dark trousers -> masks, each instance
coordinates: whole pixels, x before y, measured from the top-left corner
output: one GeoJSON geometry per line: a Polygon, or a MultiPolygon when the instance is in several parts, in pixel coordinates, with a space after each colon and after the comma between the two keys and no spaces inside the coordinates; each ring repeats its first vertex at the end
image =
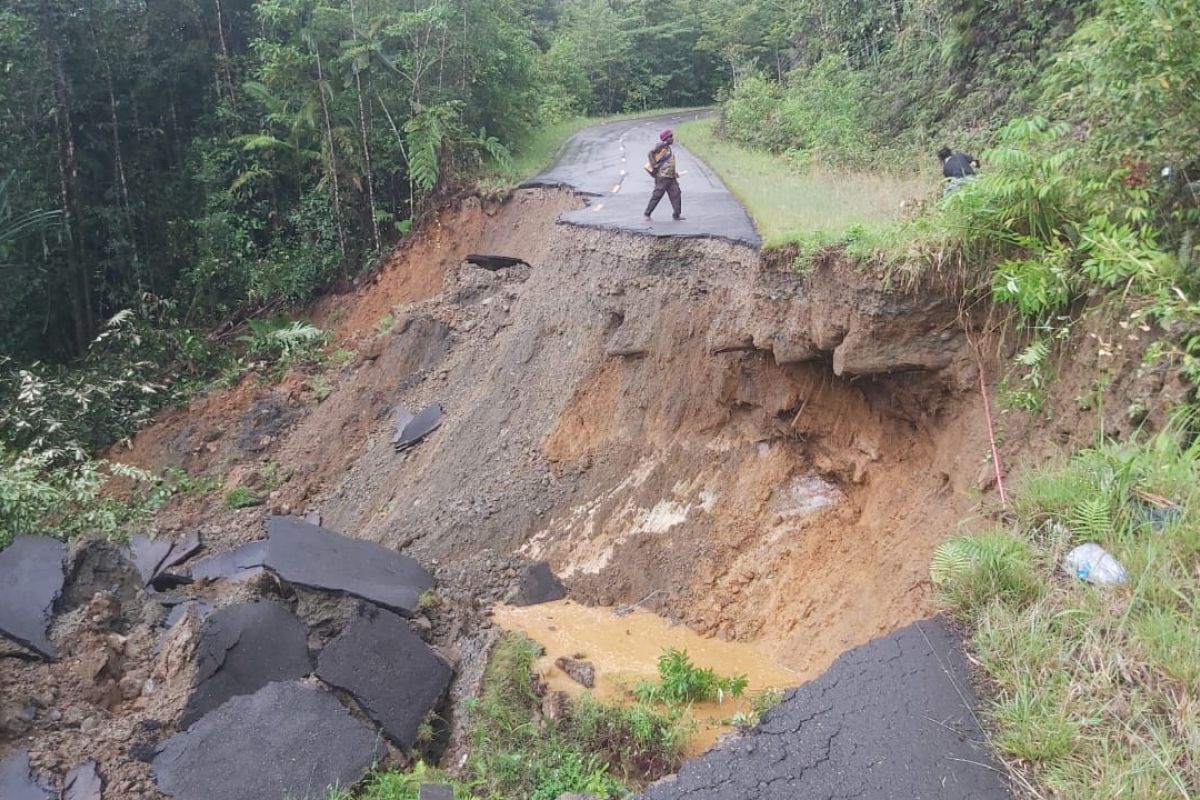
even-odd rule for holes
{"type": "Polygon", "coordinates": [[[668,195],[673,209],[673,216],[677,218],[681,216],[681,192],[677,177],[656,177],[655,182],[655,187],[645,211],[646,217],[651,215],[665,194],[668,195]]]}

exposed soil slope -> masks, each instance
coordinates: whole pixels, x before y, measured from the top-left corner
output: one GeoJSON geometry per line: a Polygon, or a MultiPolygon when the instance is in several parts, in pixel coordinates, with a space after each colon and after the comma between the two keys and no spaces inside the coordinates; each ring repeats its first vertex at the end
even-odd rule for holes
{"type": "MultiPolygon", "coordinates": [[[[113,457],[157,471],[171,466],[219,480],[220,491],[176,496],[157,518],[159,532],[199,532],[210,552],[260,537],[266,513],[319,513],[326,527],[402,549],[436,572],[439,599],[426,632],[457,670],[452,699],[470,695],[492,638],[486,612],[515,586],[523,561],[546,558],[577,600],[605,605],[641,604],[709,634],[753,641],[802,676],[815,676],[845,650],[928,615],[934,609],[926,571],[930,554],[960,520],[978,519],[996,511],[975,357],[959,325],[959,310],[936,294],[891,289],[834,258],[807,277],[769,263],[749,247],[706,239],[663,239],[555,224],[579,199],[565,192],[530,189],[500,204],[466,200],[400,250],[367,286],[319,304],[314,317],[352,357],[326,373],[332,389],[322,400],[303,371],[268,384],[251,377],[164,414],[113,457]],[[390,417],[399,403],[414,411],[434,401],[444,405],[448,419],[428,440],[404,454],[392,450],[390,417]],[[462,263],[469,252],[518,256],[530,265],[492,272],[462,263]],[[266,499],[260,508],[222,509],[224,491],[249,485],[266,499]]],[[[156,649],[158,605],[144,596],[115,557],[79,561],[57,623],[67,656],[51,665],[0,657],[0,753],[28,738],[35,769],[55,771],[94,756],[122,797],[154,797],[141,757],[175,725],[190,681],[188,630],[156,649]]],[[[1043,458],[1053,442],[1083,442],[1099,424],[1132,426],[1129,408],[1157,423],[1180,389],[1167,375],[1139,368],[1148,333],[1097,323],[1063,352],[1054,419],[999,414],[998,428],[1005,465],[1043,458]],[[1096,385],[1097,368],[1112,380],[1096,385]]],[[[302,607],[297,613],[317,628],[331,611],[302,607]]],[[[254,589],[246,587],[213,599],[233,603],[254,589]]],[[[984,350],[995,356],[1016,345],[1011,340],[984,350]]]]}

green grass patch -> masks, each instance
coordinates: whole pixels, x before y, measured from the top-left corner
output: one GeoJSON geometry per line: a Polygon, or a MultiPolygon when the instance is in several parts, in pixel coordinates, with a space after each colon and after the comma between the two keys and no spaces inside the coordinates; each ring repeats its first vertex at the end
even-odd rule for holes
{"type": "Polygon", "coordinates": [[[1184,798],[1200,796],[1200,443],[1185,444],[1192,425],[1180,425],[1140,443],[1108,444],[1080,452],[1064,464],[1027,474],[1015,487],[1013,528],[948,541],[936,554],[931,573],[948,609],[971,626],[973,649],[989,680],[986,716],[997,749],[1041,796],[1104,798],[1184,798]],[[1084,542],[1097,542],[1116,557],[1128,573],[1123,586],[1096,587],[1065,573],[1060,565],[1069,549],[1084,542]]]}
{"type": "Polygon", "coordinates": [[[248,487],[242,487],[234,488],[226,494],[224,498],[223,505],[226,510],[232,510],[261,505],[262,501],[258,494],[248,487]]]}
{"type": "MultiPolygon", "coordinates": [[[[934,183],[926,176],[895,176],[882,173],[841,172],[813,166],[786,156],[748,148],[717,136],[714,131],[715,120],[701,120],[683,124],[676,129],[677,139],[701,158],[715,171],[750,212],[768,248],[823,240],[836,241],[841,233],[852,226],[866,227],[898,220],[905,206],[929,196],[934,183]]],[[[867,237],[865,230],[858,237],[867,237]]]]}
{"type": "MultiPolygon", "coordinates": [[[[572,703],[566,716],[555,721],[540,715],[540,699],[535,690],[535,663],[543,649],[523,635],[508,633],[496,645],[486,673],[480,697],[469,707],[473,746],[463,774],[455,782],[457,798],[488,798],[492,800],[555,800],[564,793],[587,793],[601,800],[620,797],[678,768],[690,731],[681,710],[665,710],[641,703],[626,707],[603,704],[587,693],[572,703]]],[[[357,800],[413,800],[419,782],[430,782],[430,768],[419,764],[414,771],[378,773],[357,796],[357,800]]]]}

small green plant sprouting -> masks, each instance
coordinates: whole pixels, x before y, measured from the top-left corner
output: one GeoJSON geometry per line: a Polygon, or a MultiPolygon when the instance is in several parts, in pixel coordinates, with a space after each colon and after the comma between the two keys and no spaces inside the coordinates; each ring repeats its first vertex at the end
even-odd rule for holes
{"type": "Polygon", "coordinates": [[[326,358],[326,365],[331,368],[337,370],[341,370],[353,362],[355,358],[355,352],[342,348],[338,348],[326,358]]]}
{"type": "Polygon", "coordinates": [[[434,589],[428,589],[419,596],[418,601],[418,610],[425,611],[439,607],[442,602],[441,598],[434,589]]]}
{"type": "Polygon", "coordinates": [[[740,697],[749,685],[746,675],[728,677],[718,676],[712,669],[696,667],[687,652],[672,648],[664,651],[658,661],[659,682],[642,681],[634,687],[634,695],[640,702],[676,705],[692,702],[722,702],[728,697],[740,697]]]}
{"type": "Polygon", "coordinates": [[[262,468],[261,473],[264,488],[268,491],[272,491],[280,487],[285,480],[285,476],[283,475],[282,468],[278,462],[271,461],[262,468]]]}
{"type": "Polygon", "coordinates": [[[188,494],[206,494],[217,490],[220,484],[217,478],[212,476],[194,476],[181,469],[173,467],[168,467],[163,474],[162,482],[170,486],[173,493],[188,494]]]}
{"type": "Polygon", "coordinates": [[[388,312],[379,319],[376,325],[376,332],[379,334],[384,334],[390,331],[395,324],[396,318],[393,312],[388,312]]]}
{"type": "Polygon", "coordinates": [[[233,489],[225,495],[223,505],[225,509],[230,510],[240,509],[260,505],[263,500],[249,487],[242,486],[233,489]]]}
{"type": "Polygon", "coordinates": [[[318,374],[310,377],[307,382],[307,386],[312,392],[318,402],[322,402],[332,394],[333,388],[332,384],[328,377],[322,374],[318,374]]]}

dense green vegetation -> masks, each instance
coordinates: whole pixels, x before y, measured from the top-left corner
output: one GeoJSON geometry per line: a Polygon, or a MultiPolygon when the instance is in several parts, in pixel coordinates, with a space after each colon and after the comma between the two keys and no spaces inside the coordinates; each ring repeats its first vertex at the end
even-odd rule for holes
{"type": "Polygon", "coordinates": [[[98,0],[83,8],[54,0],[10,3],[0,15],[0,162],[5,168],[0,206],[0,256],[10,288],[0,298],[0,352],[25,362],[79,358],[110,316],[128,308],[149,319],[147,303],[167,300],[171,324],[197,327],[245,309],[303,300],[330,282],[346,279],[389,247],[422,211],[422,198],[522,151],[531,130],[574,117],[709,102],[721,81],[718,59],[703,43],[706,27],[699,0],[624,3],[448,0],[180,0],[163,4],[98,0]]]}
{"type": "Polygon", "coordinates": [[[420,764],[410,771],[381,773],[369,779],[356,800],[416,800],[419,784],[439,777],[455,784],[457,797],[505,800],[554,800],[566,793],[588,793],[600,800],[627,796],[628,790],[675,770],[680,762],[688,731],[679,708],[664,710],[642,703],[626,707],[603,704],[586,694],[571,703],[565,715],[555,720],[540,714],[540,699],[535,692],[535,662],[542,652],[540,645],[519,634],[507,634],[495,645],[484,680],[481,695],[470,708],[474,744],[462,776],[452,780],[420,764]]]}
{"type": "Polygon", "coordinates": [[[987,707],[996,746],[1028,778],[1057,796],[1103,798],[1184,798],[1200,793],[1200,727],[1196,691],[1200,684],[1200,461],[1200,444],[1180,445],[1187,424],[1138,443],[1109,444],[1079,453],[1066,463],[1027,475],[1015,491],[1015,524],[984,535],[947,541],[934,560],[933,575],[949,607],[972,625],[974,650],[996,688],[987,707]],[[1124,566],[1129,578],[1123,586],[1092,586],[1063,571],[1062,561],[1069,549],[1084,542],[1098,542],[1124,566]]]}

